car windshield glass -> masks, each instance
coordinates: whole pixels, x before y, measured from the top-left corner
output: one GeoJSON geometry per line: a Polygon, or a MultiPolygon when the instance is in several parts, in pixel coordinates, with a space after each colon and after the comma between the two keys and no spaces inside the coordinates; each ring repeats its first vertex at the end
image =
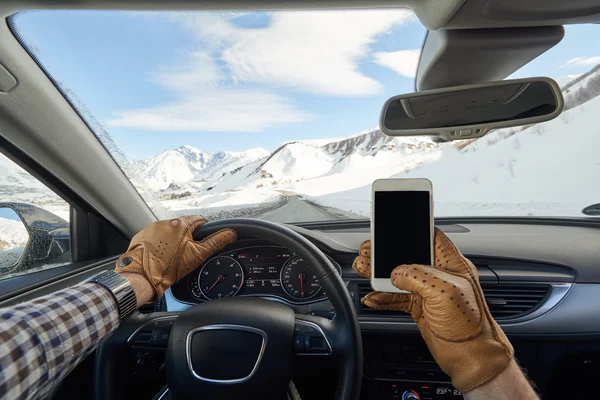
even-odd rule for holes
{"type": "Polygon", "coordinates": [[[496,130],[481,139],[439,144],[426,137],[390,138],[379,132],[378,121],[382,104],[391,96],[414,91],[415,74],[426,30],[411,11],[393,10],[156,13],[71,11],[33,11],[16,14],[9,20],[14,33],[90,127],[159,218],[196,212],[209,218],[252,217],[284,222],[369,218],[371,183],[379,178],[429,178],[433,183],[436,216],[517,216],[590,217],[600,214],[600,208],[588,207],[600,203],[599,162],[600,131],[596,118],[600,108],[600,55],[597,44],[600,25],[567,26],[564,40],[510,77],[547,76],[556,79],[564,92],[567,112],[547,123],[496,130]]]}

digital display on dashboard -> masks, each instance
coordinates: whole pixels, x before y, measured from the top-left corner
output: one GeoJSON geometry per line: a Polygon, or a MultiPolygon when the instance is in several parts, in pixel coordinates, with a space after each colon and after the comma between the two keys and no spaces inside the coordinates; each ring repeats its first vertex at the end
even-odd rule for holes
{"type": "Polygon", "coordinates": [[[242,266],[246,274],[245,281],[246,288],[251,292],[256,288],[281,287],[280,274],[282,265],[292,256],[278,248],[253,248],[246,251],[243,250],[238,253],[234,257],[242,266]]]}

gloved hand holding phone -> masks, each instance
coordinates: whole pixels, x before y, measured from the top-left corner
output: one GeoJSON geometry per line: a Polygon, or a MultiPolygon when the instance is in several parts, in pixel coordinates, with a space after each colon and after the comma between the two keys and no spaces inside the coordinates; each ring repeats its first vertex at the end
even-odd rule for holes
{"type": "MultiPolygon", "coordinates": [[[[445,234],[436,228],[434,244],[434,266],[424,265],[400,265],[392,271],[390,279],[394,286],[411,293],[371,292],[362,299],[363,303],[371,308],[388,310],[399,310],[410,314],[415,321],[430,351],[442,370],[452,378],[453,385],[464,393],[469,392],[486,384],[505,371],[513,362],[513,347],[491,315],[479,284],[477,270],[471,262],[465,258],[445,234]]],[[[365,241],[360,247],[359,254],[352,267],[364,277],[371,278],[371,241],[365,241]]],[[[533,391],[529,388],[529,394],[535,398],[533,391]]]]}

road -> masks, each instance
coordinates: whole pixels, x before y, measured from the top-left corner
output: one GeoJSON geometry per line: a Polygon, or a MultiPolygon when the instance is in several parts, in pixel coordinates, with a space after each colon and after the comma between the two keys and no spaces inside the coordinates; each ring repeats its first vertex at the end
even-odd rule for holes
{"type": "Polygon", "coordinates": [[[288,223],[331,220],[344,219],[353,218],[342,211],[338,212],[332,212],[323,207],[317,206],[306,201],[297,195],[291,192],[279,191],[285,196],[287,196],[287,202],[280,207],[254,216],[256,218],[264,219],[275,222],[283,222],[288,223]]]}

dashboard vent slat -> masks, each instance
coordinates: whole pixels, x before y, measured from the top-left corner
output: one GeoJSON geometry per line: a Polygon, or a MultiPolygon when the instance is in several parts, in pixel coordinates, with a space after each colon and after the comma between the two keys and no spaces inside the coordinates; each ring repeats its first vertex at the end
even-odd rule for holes
{"type": "MultiPolygon", "coordinates": [[[[493,317],[498,320],[508,320],[524,316],[534,311],[542,305],[550,295],[552,288],[550,284],[534,284],[504,283],[491,285],[482,283],[482,287],[488,306],[493,317]]],[[[411,317],[407,314],[399,311],[384,311],[371,309],[360,302],[360,299],[372,291],[369,281],[361,281],[356,284],[358,299],[358,314],[363,316],[398,317],[411,317]]]]}
{"type": "Polygon", "coordinates": [[[497,285],[490,285],[482,284],[482,288],[489,308],[492,315],[495,319],[500,320],[517,318],[523,316],[532,312],[541,306],[550,294],[551,290],[551,285],[545,284],[520,284],[502,283],[497,285]]]}

